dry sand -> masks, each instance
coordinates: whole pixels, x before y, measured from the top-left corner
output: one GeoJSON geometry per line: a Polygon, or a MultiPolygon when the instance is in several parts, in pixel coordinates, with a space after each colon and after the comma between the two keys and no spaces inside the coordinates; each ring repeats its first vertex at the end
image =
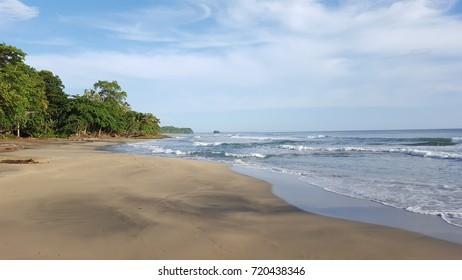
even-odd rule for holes
{"type": "Polygon", "coordinates": [[[4,148],[0,153],[0,167],[0,259],[462,259],[462,246],[395,229],[323,217],[300,211],[273,195],[270,184],[231,172],[227,166],[213,163],[114,153],[96,150],[100,146],[109,144],[103,141],[61,141],[18,143],[27,149],[7,148],[6,142],[0,143],[4,148]],[[28,161],[30,164],[13,164],[15,162],[28,161]]]}

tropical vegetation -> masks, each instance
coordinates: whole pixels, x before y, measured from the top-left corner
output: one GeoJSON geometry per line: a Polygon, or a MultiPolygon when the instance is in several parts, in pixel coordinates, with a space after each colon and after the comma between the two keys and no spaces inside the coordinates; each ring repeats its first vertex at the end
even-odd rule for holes
{"type": "Polygon", "coordinates": [[[69,95],[64,92],[64,85],[59,77],[50,71],[44,70],[38,71],[25,63],[26,53],[16,47],[7,45],[3,43],[0,47],[0,135],[4,137],[65,137],[73,135],[80,136],[89,136],[116,135],[125,136],[154,135],[160,133],[160,120],[152,114],[133,111],[127,101],[127,94],[120,86],[117,81],[97,81],[91,89],[86,89],[82,95],[69,95]]]}

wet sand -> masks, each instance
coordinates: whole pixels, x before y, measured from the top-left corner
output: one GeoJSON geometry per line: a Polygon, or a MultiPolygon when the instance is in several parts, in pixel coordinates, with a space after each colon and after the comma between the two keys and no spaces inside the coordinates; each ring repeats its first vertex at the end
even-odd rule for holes
{"type": "Polygon", "coordinates": [[[232,167],[233,171],[266,181],[272,183],[272,192],[279,197],[291,204],[304,211],[330,217],[362,222],[396,228],[419,233],[432,237],[449,241],[462,245],[462,228],[448,223],[438,216],[415,213],[368,200],[350,197],[327,191],[317,186],[306,183],[300,180],[295,176],[288,174],[284,174],[262,170],[239,167],[232,167]]]}

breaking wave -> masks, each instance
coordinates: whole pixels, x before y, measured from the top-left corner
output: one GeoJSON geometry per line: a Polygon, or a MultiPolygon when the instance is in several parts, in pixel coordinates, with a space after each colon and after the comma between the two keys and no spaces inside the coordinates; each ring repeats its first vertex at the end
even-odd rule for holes
{"type": "Polygon", "coordinates": [[[336,152],[349,153],[398,153],[429,158],[441,159],[445,159],[462,160],[462,153],[456,152],[451,152],[428,150],[419,149],[403,148],[383,148],[361,147],[318,147],[298,145],[281,145],[280,147],[283,149],[305,152],[321,152],[332,153],[336,152]]]}
{"type": "Polygon", "coordinates": [[[260,158],[265,158],[268,156],[263,154],[257,153],[242,154],[236,153],[230,153],[226,152],[225,155],[225,156],[229,157],[240,158],[247,158],[251,157],[260,158]]]}

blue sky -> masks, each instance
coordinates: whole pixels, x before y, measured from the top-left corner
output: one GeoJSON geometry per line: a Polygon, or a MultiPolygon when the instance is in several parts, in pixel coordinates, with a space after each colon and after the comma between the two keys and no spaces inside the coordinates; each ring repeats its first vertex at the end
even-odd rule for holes
{"type": "Polygon", "coordinates": [[[128,94],[128,100],[134,110],[154,113],[166,125],[191,127],[196,131],[273,131],[437,128],[462,128],[462,1],[452,0],[242,0],[227,1],[223,0],[149,0],[126,1],[118,0],[76,1],[48,0],[36,1],[0,0],[0,41],[16,46],[28,53],[27,62],[36,68],[50,70],[61,77],[69,94],[80,94],[98,80],[116,80],[128,94]]]}

